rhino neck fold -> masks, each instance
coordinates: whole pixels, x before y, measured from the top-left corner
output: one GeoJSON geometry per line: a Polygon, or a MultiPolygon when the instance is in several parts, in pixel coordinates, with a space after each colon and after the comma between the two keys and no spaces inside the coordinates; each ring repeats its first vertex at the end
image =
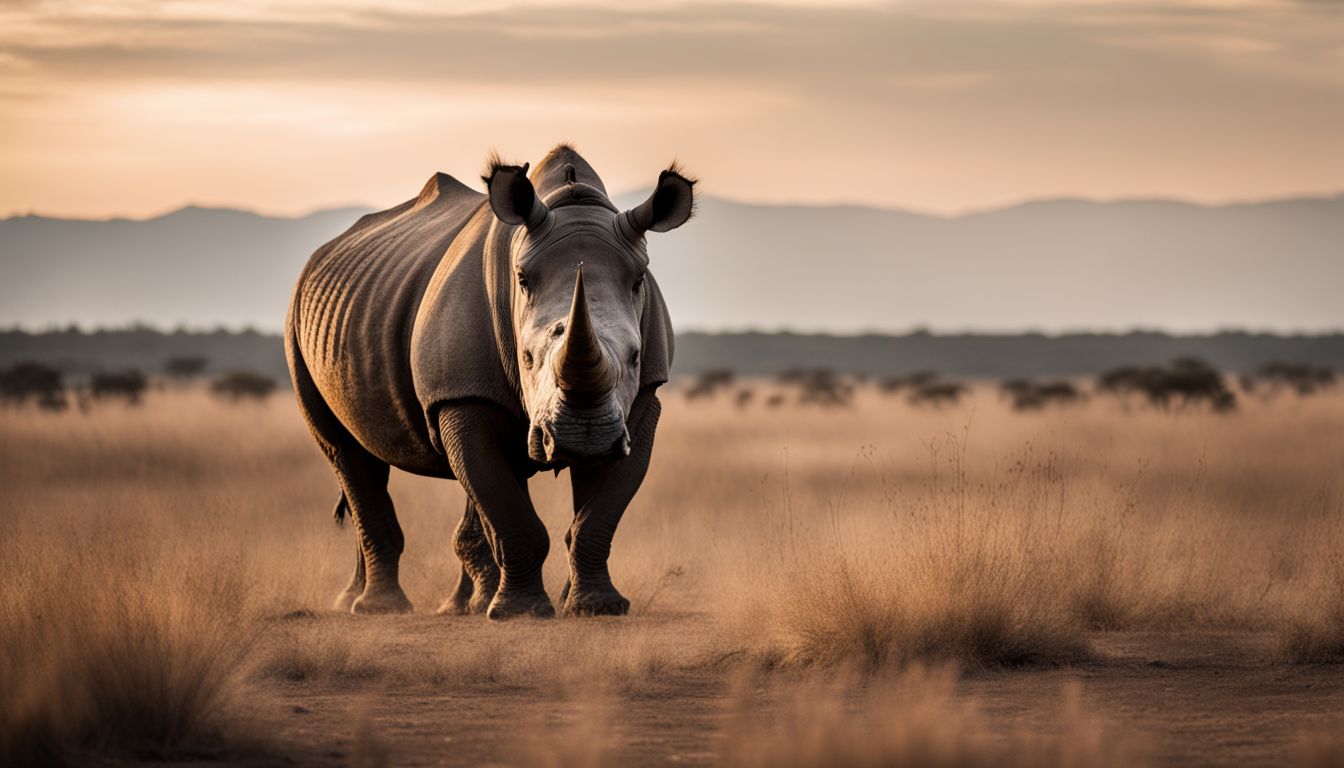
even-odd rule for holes
{"type": "Polygon", "coordinates": [[[522,404],[522,392],[518,365],[512,303],[512,263],[510,243],[515,228],[495,219],[487,232],[482,256],[484,285],[501,367],[510,388],[517,398],[520,409],[525,411],[522,404]]]}

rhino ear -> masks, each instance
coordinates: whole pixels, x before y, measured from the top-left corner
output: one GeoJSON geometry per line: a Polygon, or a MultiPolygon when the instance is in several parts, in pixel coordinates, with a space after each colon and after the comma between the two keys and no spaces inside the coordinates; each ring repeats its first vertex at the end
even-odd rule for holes
{"type": "Polygon", "coordinates": [[[645,202],[627,212],[626,217],[632,228],[641,236],[647,231],[666,232],[681,226],[692,216],[694,208],[694,180],[685,176],[676,164],[661,173],[655,190],[645,202]]]}
{"type": "Polygon", "coordinates": [[[486,182],[490,205],[497,218],[509,225],[525,225],[529,230],[537,227],[545,220],[548,210],[537,195],[533,186],[527,177],[529,165],[515,166],[492,163],[486,182]]]}

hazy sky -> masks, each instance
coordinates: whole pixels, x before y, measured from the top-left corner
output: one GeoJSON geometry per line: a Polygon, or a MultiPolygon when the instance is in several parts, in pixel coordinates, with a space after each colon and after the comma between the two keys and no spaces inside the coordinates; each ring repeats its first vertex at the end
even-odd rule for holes
{"type": "Polygon", "coordinates": [[[616,191],[646,185],[673,155],[702,177],[709,193],[747,201],[852,202],[950,212],[1048,196],[1171,197],[1215,201],[1344,191],[1344,3],[1329,1],[988,0],[875,3],[666,3],[444,2],[255,2],[0,0],[0,216],[24,211],[87,216],[155,214],[191,202],[289,213],[348,203],[387,205],[412,195],[435,169],[474,179],[489,147],[517,160],[535,160],[556,140],[575,141],[616,191]]]}

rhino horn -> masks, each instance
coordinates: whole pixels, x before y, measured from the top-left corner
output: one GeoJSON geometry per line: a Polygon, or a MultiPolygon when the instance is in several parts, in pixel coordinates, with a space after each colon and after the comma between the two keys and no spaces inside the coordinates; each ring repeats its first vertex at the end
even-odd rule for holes
{"type": "Polygon", "coordinates": [[[591,321],[584,288],[581,264],[576,279],[573,297],[565,334],[559,349],[555,368],[557,383],[568,399],[601,398],[616,385],[616,372],[607,359],[591,321]]]}

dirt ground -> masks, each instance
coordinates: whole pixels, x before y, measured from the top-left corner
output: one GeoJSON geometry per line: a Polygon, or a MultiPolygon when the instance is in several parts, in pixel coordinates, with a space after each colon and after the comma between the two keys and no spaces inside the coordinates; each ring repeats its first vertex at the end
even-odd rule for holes
{"type": "MultiPolygon", "coordinates": [[[[1054,668],[980,670],[960,675],[958,693],[976,701],[993,727],[1008,731],[1048,732],[1064,686],[1072,680],[1080,683],[1084,708],[1104,715],[1109,726],[1142,739],[1152,764],[1178,766],[1265,766],[1291,764],[1297,759],[1302,732],[1344,728],[1344,665],[1304,666],[1282,663],[1269,633],[1237,631],[1103,632],[1092,636],[1096,660],[1054,668]]],[[[371,680],[350,682],[274,680],[263,687],[266,730],[288,757],[303,764],[341,766],[366,757],[370,749],[386,755],[389,765],[419,766],[501,765],[501,745],[523,739],[562,738],[566,719],[586,716],[581,683],[573,690],[549,690],[514,684],[429,685],[371,680]]],[[[615,695],[617,714],[610,719],[618,744],[606,754],[613,765],[704,765],[713,762],[719,730],[730,709],[729,690],[734,684],[728,664],[706,659],[704,666],[664,670],[615,695]]],[[[501,628],[476,618],[422,616],[383,618],[324,616],[278,620],[300,634],[336,630],[358,640],[364,636],[394,637],[399,653],[411,658],[428,648],[525,642],[548,629],[545,622],[525,621],[501,628]]],[[[705,632],[706,616],[588,620],[610,631],[650,624],[691,637],[705,632]]],[[[757,691],[751,705],[767,711],[774,703],[766,691],[757,691]]]]}

